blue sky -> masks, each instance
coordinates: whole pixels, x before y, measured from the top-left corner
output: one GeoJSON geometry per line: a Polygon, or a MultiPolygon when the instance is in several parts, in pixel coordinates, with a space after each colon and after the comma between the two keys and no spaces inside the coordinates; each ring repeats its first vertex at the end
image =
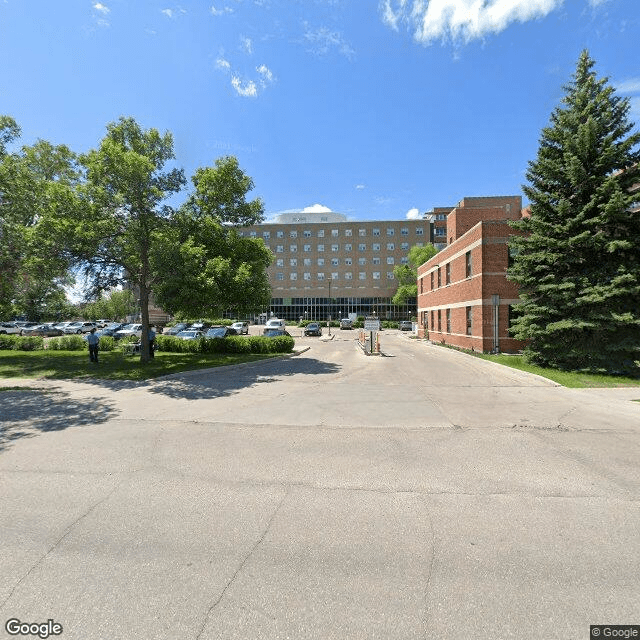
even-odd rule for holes
{"type": "Polygon", "coordinates": [[[82,152],[98,145],[107,124],[122,115],[135,117],[142,126],[173,132],[177,162],[190,177],[196,167],[211,165],[218,156],[235,155],[256,186],[252,195],[264,199],[266,213],[320,206],[346,214],[350,219],[403,219],[438,206],[452,206],[465,196],[520,194],[527,162],[536,156],[540,132],[560,99],[583,47],[596,59],[598,74],[607,76],[633,104],[632,119],[640,123],[640,2],[636,0],[217,0],[62,0],[0,0],[0,112],[14,117],[23,130],[22,145],[42,138],[82,152]]]}

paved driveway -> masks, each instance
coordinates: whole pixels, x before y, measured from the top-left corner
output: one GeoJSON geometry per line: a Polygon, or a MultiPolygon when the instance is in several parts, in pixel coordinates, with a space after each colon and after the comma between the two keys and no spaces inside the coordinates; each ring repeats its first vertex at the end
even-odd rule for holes
{"type": "Polygon", "coordinates": [[[640,403],[640,390],[572,390],[392,332],[384,332],[382,357],[365,357],[353,343],[354,332],[336,332],[335,340],[299,339],[311,348],[300,356],[244,367],[193,374],[151,383],[37,383],[48,390],[0,393],[0,416],[4,429],[0,447],[0,620],[55,621],[63,625],[63,639],[76,639],[421,638],[589,638],[589,623],[638,623],[640,556],[640,403]]]}

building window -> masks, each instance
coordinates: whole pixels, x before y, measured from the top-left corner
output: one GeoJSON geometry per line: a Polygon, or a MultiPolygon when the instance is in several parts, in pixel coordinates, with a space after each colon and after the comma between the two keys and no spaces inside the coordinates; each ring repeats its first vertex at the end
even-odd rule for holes
{"type": "Polygon", "coordinates": [[[276,275],[276,279],[279,281],[283,281],[284,279],[284,273],[280,272],[279,271],[276,275]]]}
{"type": "Polygon", "coordinates": [[[420,236],[424,235],[424,229],[420,227],[418,227],[417,229],[416,227],[415,233],[420,236]]]}
{"type": "Polygon", "coordinates": [[[293,281],[297,280],[297,274],[296,272],[292,272],[291,274],[290,272],[290,280],[293,281]]]}
{"type": "Polygon", "coordinates": [[[268,239],[270,239],[270,232],[268,231],[264,231],[262,235],[263,235],[263,238],[268,239]]]}
{"type": "Polygon", "coordinates": [[[435,230],[435,235],[440,237],[445,236],[446,236],[446,228],[442,227],[437,227],[435,230]]]}
{"type": "Polygon", "coordinates": [[[472,307],[468,306],[470,307],[466,307],[466,335],[472,335],[472,307]]]}
{"type": "Polygon", "coordinates": [[[339,279],[339,275],[338,272],[332,272],[331,275],[332,280],[337,280],[339,279]]]}
{"type": "Polygon", "coordinates": [[[447,333],[451,333],[451,309],[447,309],[446,312],[447,333]]]}
{"type": "Polygon", "coordinates": [[[400,263],[404,265],[409,264],[409,260],[408,257],[405,256],[400,259],[400,263]]]}
{"type": "Polygon", "coordinates": [[[352,258],[345,258],[345,265],[350,266],[352,265],[352,258]]]}
{"type": "Polygon", "coordinates": [[[446,270],[445,277],[446,281],[446,285],[450,285],[451,283],[451,263],[447,263],[445,268],[446,270]]]}
{"type": "Polygon", "coordinates": [[[324,236],[324,231],[325,230],[322,229],[318,230],[317,235],[318,238],[323,238],[324,236]]]}
{"type": "Polygon", "coordinates": [[[337,244],[332,244],[331,247],[331,251],[334,252],[338,252],[339,250],[339,245],[337,244]]]}
{"type": "Polygon", "coordinates": [[[352,251],[352,244],[348,243],[344,245],[344,250],[347,251],[352,251]]]}
{"type": "Polygon", "coordinates": [[[423,280],[421,277],[419,280],[419,292],[420,294],[424,293],[423,288],[423,280]]]}
{"type": "Polygon", "coordinates": [[[297,238],[297,230],[291,230],[290,233],[290,238],[297,238]]]}
{"type": "Polygon", "coordinates": [[[400,246],[401,250],[408,250],[409,248],[409,243],[405,242],[402,242],[400,246]]]}
{"type": "Polygon", "coordinates": [[[280,258],[276,260],[276,266],[279,267],[284,267],[284,259],[280,258]]]}
{"type": "Polygon", "coordinates": [[[405,227],[404,227],[402,228],[401,229],[401,235],[406,236],[409,234],[409,229],[405,227]]]}
{"type": "Polygon", "coordinates": [[[306,238],[310,238],[312,234],[311,231],[312,230],[304,230],[303,232],[303,236],[306,238]]]}
{"type": "Polygon", "coordinates": [[[324,281],[325,277],[325,274],[322,272],[318,272],[317,275],[317,280],[320,281],[324,281]]]}
{"type": "Polygon", "coordinates": [[[394,280],[395,277],[393,272],[387,272],[387,279],[390,280],[394,280]]]}
{"type": "Polygon", "coordinates": [[[359,272],[359,279],[362,280],[366,280],[366,272],[359,272]]]}
{"type": "Polygon", "coordinates": [[[345,237],[351,237],[352,235],[352,229],[346,229],[345,232],[345,237]]]}
{"type": "Polygon", "coordinates": [[[338,237],[339,233],[338,229],[332,229],[331,232],[331,236],[334,237],[338,237]]]}
{"type": "Polygon", "coordinates": [[[297,258],[290,258],[290,266],[295,267],[293,266],[297,266],[297,258]]]}
{"type": "Polygon", "coordinates": [[[441,332],[441,311],[442,310],[438,309],[437,314],[437,328],[438,332],[441,332]]]}
{"type": "Polygon", "coordinates": [[[334,266],[338,266],[339,264],[339,258],[332,258],[331,261],[331,265],[334,266]]]}
{"type": "Polygon", "coordinates": [[[320,266],[324,266],[325,262],[325,259],[323,258],[318,258],[317,261],[317,265],[320,266]]]}
{"type": "Polygon", "coordinates": [[[311,280],[311,273],[309,272],[304,272],[303,276],[304,280],[308,281],[311,280]]]}
{"type": "Polygon", "coordinates": [[[447,214],[437,214],[436,216],[436,220],[446,220],[447,216],[447,214]]]}
{"type": "Polygon", "coordinates": [[[434,288],[434,272],[432,271],[430,275],[430,290],[433,290],[434,288]]]}
{"type": "Polygon", "coordinates": [[[374,271],[372,275],[374,280],[380,280],[380,272],[374,271]]]}
{"type": "Polygon", "coordinates": [[[311,259],[309,258],[304,258],[303,262],[304,266],[311,266],[311,259]]]}
{"type": "Polygon", "coordinates": [[[430,312],[431,316],[431,321],[430,325],[433,329],[434,325],[434,312],[433,310],[430,312]]]}
{"type": "Polygon", "coordinates": [[[367,259],[363,257],[362,257],[358,259],[358,263],[360,266],[365,265],[366,265],[367,261],[367,259]]]}
{"type": "Polygon", "coordinates": [[[359,251],[366,251],[366,244],[362,243],[361,242],[358,246],[359,251]]]}
{"type": "Polygon", "coordinates": [[[381,258],[378,256],[372,258],[372,264],[376,265],[380,265],[381,263],[381,258]]]}
{"type": "Polygon", "coordinates": [[[303,245],[303,251],[306,252],[310,252],[311,250],[311,246],[310,244],[307,244],[303,245]]]}
{"type": "Polygon", "coordinates": [[[395,244],[393,243],[387,243],[387,250],[390,251],[394,251],[395,249],[395,244]]]}
{"type": "Polygon", "coordinates": [[[372,233],[373,236],[376,237],[380,236],[380,229],[378,228],[373,228],[372,233]]]}
{"type": "Polygon", "coordinates": [[[276,252],[278,253],[282,253],[284,249],[283,245],[277,245],[276,248],[276,252]]]}
{"type": "Polygon", "coordinates": [[[290,253],[297,252],[297,245],[293,244],[295,245],[290,245],[290,253]]]}
{"type": "Polygon", "coordinates": [[[324,252],[324,244],[318,244],[317,247],[317,251],[320,252],[324,252]]]}
{"type": "Polygon", "coordinates": [[[372,250],[375,251],[380,251],[381,247],[382,246],[378,243],[374,243],[373,245],[372,243],[372,250]]]}
{"type": "Polygon", "coordinates": [[[439,289],[441,286],[441,269],[442,268],[438,267],[437,272],[437,285],[439,289]]]}
{"type": "Polygon", "coordinates": [[[395,262],[395,260],[393,256],[388,256],[386,260],[387,264],[390,265],[394,264],[395,262]]]}
{"type": "Polygon", "coordinates": [[[325,222],[328,221],[328,216],[322,216],[321,219],[321,221],[325,222]]]}
{"type": "Polygon", "coordinates": [[[352,280],[352,276],[353,276],[352,272],[345,272],[344,277],[345,280],[352,280]]]}
{"type": "Polygon", "coordinates": [[[466,262],[466,277],[469,278],[472,276],[472,258],[471,251],[467,251],[466,254],[465,258],[466,262]]]}
{"type": "Polygon", "coordinates": [[[284,236],[284,232],[281,230],[279,230],[276,232],[277,238],[283,238],[284,236]]]}
{"type": "Polygon", "coordinates": [[[366,229],[364,228],[360,228],[359,231],[359,235],[360,237],[364,237],[368,234],[366,234],[366,229]]]}
{"type": "Polygon", "coordinates": [[[394,236],[395,231],[394,228],[387,228],[386,231],[387,236],[394,236]]]}

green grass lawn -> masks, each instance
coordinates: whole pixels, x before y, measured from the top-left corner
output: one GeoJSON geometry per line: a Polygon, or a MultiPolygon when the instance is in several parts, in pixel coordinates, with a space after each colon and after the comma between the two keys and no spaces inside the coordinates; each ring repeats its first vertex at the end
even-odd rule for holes
{"type": "Polygon", "coordinates": [[[121,351],[100,352],[98,364],[90,362],[87,351],[47,351],[30,352],[8,351],[0,351],[0,378],[39,378],[66,379],[88,377],[115,380],[143,380],[177,372],[257,361],[271,357],[275,354],[185,354],[157,352],[154,359],[147,364],[141,364],[139,356],[124,356],[121,351]]]}
{"type": "Polygon", "coordinates": [[[613,376],[564,371],[530,364],[525,360],[523,356],[498,354],[500,355],[481,354],[473,352],[471,355],[488,360],[513,368],[536,374],[554,381],[566,387],[573,388],[602,387],[627,387],[640,386],[640,379],[620,376],[613,376]]]}

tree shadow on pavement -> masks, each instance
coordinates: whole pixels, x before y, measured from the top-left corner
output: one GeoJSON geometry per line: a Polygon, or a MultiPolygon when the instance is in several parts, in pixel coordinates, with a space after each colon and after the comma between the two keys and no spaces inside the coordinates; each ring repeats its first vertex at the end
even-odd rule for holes
{"type": "Polygon", "coordinates": [[[71,427],[104,423],[117,413],[110,403],[101,399],[73,399],[66,393],[59,391],[14,389],[0,392],[0,452],[8,448],[10,444],[21,438],[33,437],[40,432],[58,431],[71,427]]]}
{"type": "Polygon", "coordinates": [[[243,390],[260,385],[278,382],[284,377],[298,375],[333,375],[341,369],[341,365],[325,362],[307,357],[296,357],[283,359],[264,361],[247,366],[232,367],[191,372],[183,375],[177,374],[169,379],[156,380],[148,388],[149,393],[159,394],[178,399],[209,399],[228,396],[243,390]]]}

